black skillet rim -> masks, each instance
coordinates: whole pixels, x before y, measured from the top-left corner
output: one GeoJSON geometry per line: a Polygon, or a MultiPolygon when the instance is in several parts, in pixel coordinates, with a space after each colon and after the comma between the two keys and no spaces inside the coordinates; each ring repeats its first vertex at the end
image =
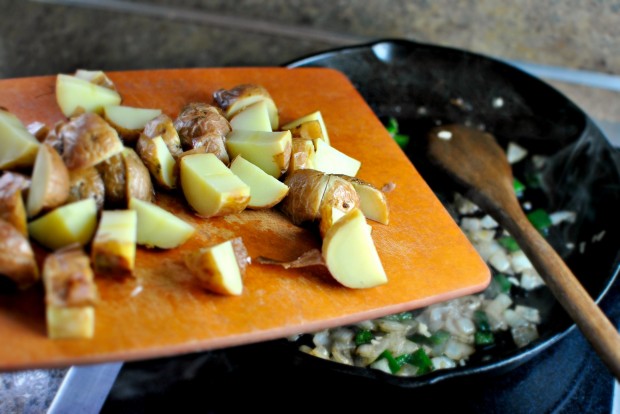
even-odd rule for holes
{"type": "MultiPolygon", "coordinates": [[[[416,388],[445,381],[483,374],[500,374],[508,371],[524,363],[563,338],[577,326],[573,322],[568,326],[538,340],[523,348],[519,349],[502,358],[488,362],[477,363],[451,369],[438,371],[418,377],[400,377],[375,370],[349,366],[311,356],[299,351],[293,356],[296,365],[314,370],[327,370],[341,374],[379,381],[404,388],[416,388]]],[[[583,118],[583,128],[580,137],[588,133],[596,135],[605,140],[604,135],[582,109],[556,89],[539,79],[503,61],[480,54],[453,48],[428,44],[402,39],[395,39],[388,38],[357,45],[341,47],[307,55],[286,63],[282,65],[291,69],[307,66],[321,67],[320,61],[328,59],[333,56],[372,49],[383,44],[422,49],[434,50],[438,53],[458,53],[470,58],[487,60],[519,72],[529,78],[534,83],[542,84],[562,98],[570,105],[574,106],[583,118]]],[[[616,260],[615,269],[609,277],[596,298],[597,304],[601,301],[620,274],[620,263],[616,260]]],[[[607,143],[608,150],[613,152],[613,147],[607,143]]]]}

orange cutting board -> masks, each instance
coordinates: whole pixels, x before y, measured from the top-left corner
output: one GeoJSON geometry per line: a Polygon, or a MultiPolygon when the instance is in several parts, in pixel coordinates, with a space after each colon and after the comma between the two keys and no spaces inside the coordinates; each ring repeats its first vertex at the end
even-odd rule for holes
{"type": "MultiPolygon", "coordinates": [[[[286,270],[278,266],[254,264],[248,268],[241,297],[224,297],[201,289],[184,267],[183,257],[186,252],[242,235],[250,255],[292,260],[311,248],[320,248],[320,237],[313,229],[293,226],[277,211],[247,211],[221,218],[203,219],[193,214],[183,200],[160,192],[156,202],[197,227],[197,234],[180,248],[167,251],[138,248],[135,277],[122,280],[96,279],[101,301],[96,309],[95,337],[89,340],[51,340],[46,337],[43,294],[41,286],[22,293],[0,293],[0,370],[63,366],[119,360],[133,360],[213,349],[260,341],[347,324],[419,307],[482,290],[490,281],[489,270],[435,196],[356,90],[343,74],[330,69],[226,68],[113,72],[109,74],[122,96],[124,105],[161,109],[173,118],[187,102],[211,102],[213,92],[220,88],[230,88],[242,83],[259,83],[269,90],[279,109],[282,124],[314,111],[321,110],[333,146],[362,162],[359,177],[380,187],[391,181],[396,186],[387,196],[390,208],[390,225],[371,222],[373,238],[389,279],[386,285],[364,290],[352,290],[336,283],[324,268],[316,267],[286,270]]],[[[0,80],[0,105],[15,113],[25,124],[40,121],[52,125],[63,117],[55,101],[55,76],[0,80]]]]}

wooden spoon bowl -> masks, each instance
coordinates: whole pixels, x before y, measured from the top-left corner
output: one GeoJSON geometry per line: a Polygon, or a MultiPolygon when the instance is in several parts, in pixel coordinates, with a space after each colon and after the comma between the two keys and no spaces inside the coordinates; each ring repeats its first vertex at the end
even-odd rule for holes
{"type": "Polygon", "coordinates": [[[431,158],[467,189],[466,196],[476,203],[489,214],[512,235],[545,281],[550,290],[576,324],[615,377],[620,379],[620,335],[614,326],[596,304],[565,263],[539,232],[532,226],[522,210],[514,192],[511,167],[503,151],[492,135],[483,131],[461,125],[449,125],[435,128],[430,131],[428,148],[431,158]]]}

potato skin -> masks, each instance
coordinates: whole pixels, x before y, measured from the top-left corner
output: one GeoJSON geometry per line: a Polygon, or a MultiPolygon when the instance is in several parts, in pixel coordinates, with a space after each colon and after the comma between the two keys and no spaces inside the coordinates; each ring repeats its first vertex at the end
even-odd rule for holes
{"type": "Polygon", "coordinates": [[[68,122],[61,126],[59,130],[59,135],[62,139],[63,145],[63,157],[68,170],[88,168],[97,164],[122,151],[123,145],[116,131],[102,118],[98,115],[93,113],[84,113],[73,118],[68,122]]]}
{"type": "Polygon", "coordinates": [[[313,161],[314,153],[314,147],[311,140],[300,138],[292,138],[292,142],[291,153],[289,158],[288,173],[290,174],[298,169],[312,169],[314,165],[313,161]]]}
{"type": "MultiPolygon", "coordinates": [[[[176,188],[176,184],[170,185],[164,180],[162,171],[163,167],[157,153],[157,147],[152,138],[147,137],[146,135],[142,134],[138,139],[135,150],[146,167],[150,172],[158,185],[165,189],[172,189],[176,188]]],[[[178,165],[175,163],[172,173],[178,175],[178,165]]],[[[175,158],[180,158],[181,153],[175,158]]]]}
{"type": "Polygon", "coordinates": [[[154,190],[149,171],[135,151],[130,148],[125,148],[122,152],[99,164],[96,168],[103,178],[105,198],[105,205],[114,208],[127,208],[130,198],[132,197],[147,201],[152,201],[154,197],[154,190]]]}
{"type": "Polygon", "coordinates": [[[320,210],[325,209],[330,209],[333,207],[346,213],[358,207],[359,205],[359,198],[355,189],[351,183],[341,177],[330,174],[328,183],[324,194],[321,201],[320,210]]]}
{"type": "Polygon", "coordinates": [[[147,123],[142,133],[146,138],[154,138],[158,136],[161,136],[172,155],[175,159],[183,152],[180,138],[171,118],[165,114],[161,114],[147,123]]]}
{"type": "Polygon", "coordinates": [[[102,210],[104,205],[105,197],[105,185],[102,177],[95,167],[88,167],[90,168],[70,171],[69,176],[69,181],[70,185],[69,192],[69,196],[66,202],[73,202],[88,198],[94,198],[97,205],[97,210],[102,210]]]}
{"type": "Polygon", "coordinates": [[[230,124],[220,109],[214,106],[203,103],[191,103],[185,106],[174,122],[174,126],[178,133],[181,140],[182,147],[186,150],[197,149],[202,147],[206,148],[206,151],[214,154],[223,162],[228,165],[230,161],[225,145],[225,140],[226,136],[231,130],[230,124]]]}
{"type": "Polygon", "coordinates": [[[47,306],[60,307],[74,307],[95,305],[98,299],[97,289],[94,280],[94,275],[91,267],[89,258],[80,247],[72,247],[57,251],[47,256],[43,266],[43,279],[46,293],[45,300],[47,306]]]}
{"type": "Polygon", "coordinates": [[[230,89],[220,89],[214,92],[213,96],[215,101],[222,109],[225,113],[237,100],[256,95],[271,99],[271,96],[267,90],[267,89],[260,85],[254,84],[242,84],[230,89]]]}
{"type": "MultiPolygon", "coordinates": [[[[184,259],[185,263],[190,272],[196,276],[202,286],[214,292],[227,295],[232,293],[225,289],[218,283],[213,280],[221,276],[219,270],[211,255],[206,253],[211,248],[203,248],[186,253],[184,259]]],[[[238,265],[241,278],[245,276],[247,266],[251,263],[251,259],[248,254],[247,250],[244,245],[241,236],[230,240],[237,265],[238,265]]]]}
{"type": "Polygon", "coordinates": [[[313,221],[320,217],[320,210],[322,198],[329,180],[329,176],[319,171],[311,169],[300,169],[295,171],[286,178],[284,182],[289,187],[289,191],[287,195],[279,205],[283,213],[286,214],[295,225],[299,225],[305,222],[313,221]]]}
{"type": "Polygon", "coordinates": [[[40,142],[44,142],[43,141],[49,133],[50,129],[45,124],[38,121],[34,121],[26,126],[27,130],[40,142]]]}
{"type": "Polygon", "coordinates": [[[130,148],[125,148],[122,154],[125,166],[125,196],[124,205],[127,206],[130,198],[137,198],[146,201],[153,201],[154,197],[154,190],[149,171],[135,151],[130,148]]]}
{"type": "Polygon", "coordinates": [[[294,224],[299,225],[305,222],[319,220],[324,209],[337,208],[345,213],[359,206],[359,199],[352,184],[342,178],[310,169],[300,169],[295,171],[286,178],[285,184],[289,186],[289,192],[280,205],[282,210],[291,220],[294,224]]]}
{"type": "MultiPolygon", "coordinates": [[[[53,147],[47,144],[42,144],[39,149],[39,151],[43,151],[47,153],[51,166],[51,174],[49,178],[41,207],[43,211],[48,210],[61,205],[65,203],[69,194],[69,172],[63,161],[62,157],[59,155],[53,147]]],[[[46,156],[43,152],[40,156],[46,156]]]]}
{"type": "Polygon", "coordinates": [[[27,216],[22,194],[22,190],[27,189],[30,184],[29,180],[20,174],[10,172],[6,172],[0,179],[0,219],[4,220],[15,227],[22,235],[28,237],[27,222],[27,216]]]}
{"type": "Polygon", "coordinates": [[[43,139],[42,143],[52,146],[62,157],[64,153],[64,144],[63,139],[60,133],[61,128],[67,121],[58,121],[53,128],[48,131],[47,135],[43,139]]]}
{"type": "Polygon", "coordinates": [[[121,154],[116,154],[97,165],[97,169],[101,176],[104,184],[105,205],[112,207],[122,207],[126,202],[126,180],[125,163],[121,154]]]}
{"type": "Polygon", "coordinates": [[[15,282],[19,289],[24,289],[34,284],[39,278],[39,273],[32,248],[27,238],[22,234],[13,226],[4,220],[0,219],[0,274],[6,276],[15,282]]]}

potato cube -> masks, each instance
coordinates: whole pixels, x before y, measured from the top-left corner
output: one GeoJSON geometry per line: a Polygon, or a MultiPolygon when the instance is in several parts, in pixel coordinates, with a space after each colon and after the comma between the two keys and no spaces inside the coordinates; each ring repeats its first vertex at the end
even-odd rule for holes
{"type": "Polygon", "coordinates": [[[137,228],[137,213],[133,210],[118,210],[116,211],[103,211],[97,231],[91,247],[91,255],[94,269],[97,274],[112,276],[123,276],[130,275],[133,271],[135,263],[137,228]]]}

